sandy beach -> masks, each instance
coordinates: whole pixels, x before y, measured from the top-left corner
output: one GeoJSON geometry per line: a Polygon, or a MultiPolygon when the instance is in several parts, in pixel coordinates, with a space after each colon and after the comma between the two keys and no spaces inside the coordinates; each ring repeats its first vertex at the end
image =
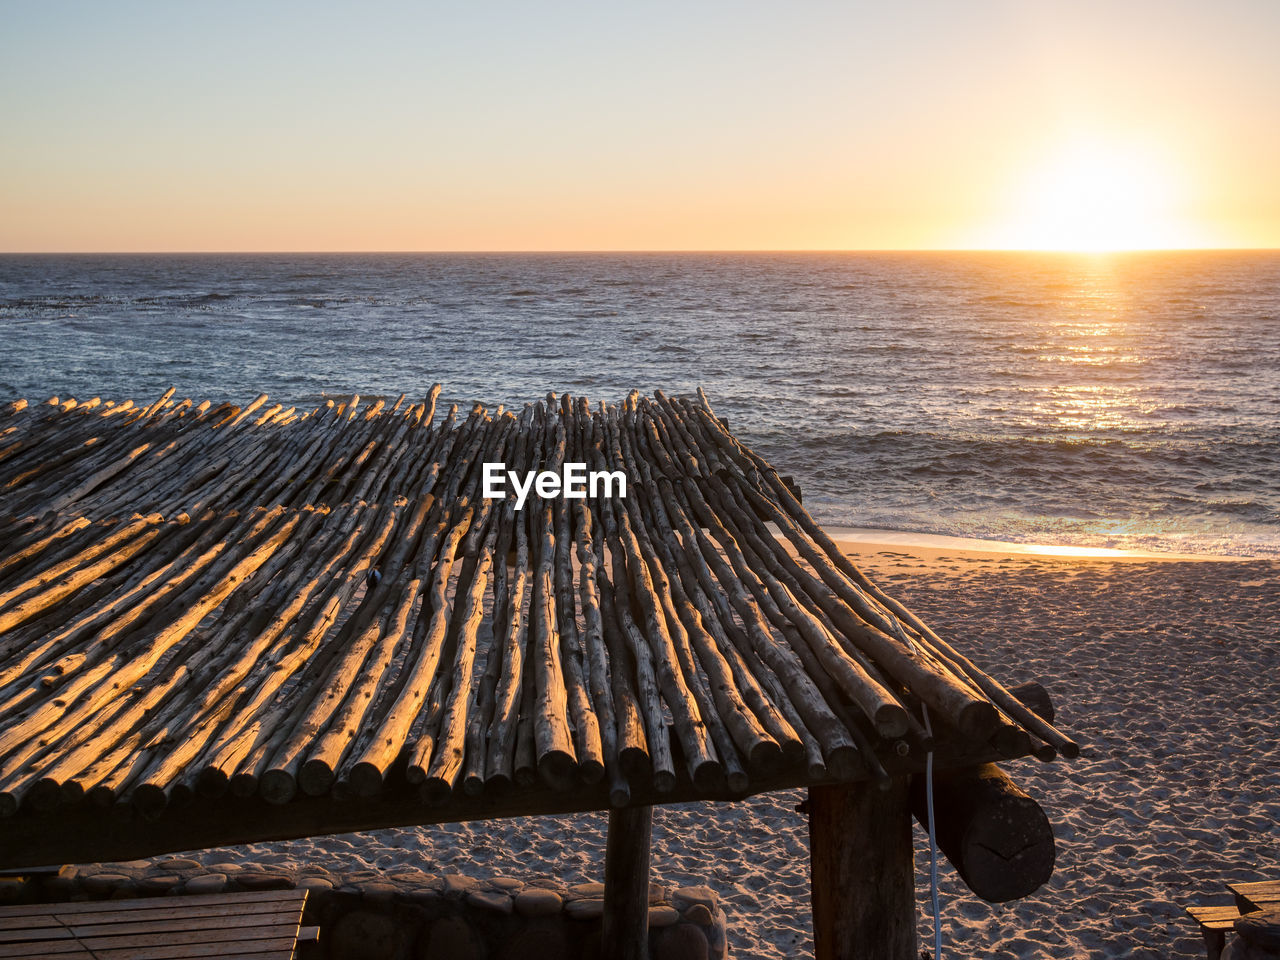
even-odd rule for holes
{"type": "MultiPolygon", "coordinates": [[[[0,957],[83,947],[87,956],[179,945],[195,954],[289,950],[292,933],[317,932],[306,960],[817,960],[1010,960],[1202,960],[1228,925],[1229,885],[1280,878],[1280,2],[642,4],[421,3],[220,5],[152,2],[0,5],[0,366],[0,957]],[[934,845],[938,836],[989,897],[1042,887],[1008,904],[982,901],[934,845]],[[557,814],[333,833],[508,812],[557,814]],[[253,908],[191,897],[278,891],[253,908]]],[[[1271,904],[1267,884],[1239,892],[1241,906],[1271,904]]]]}
{"type": "MultiPolygon", "coordinates": [[[[943,860],[941,894],[945,957],[1191,958],[1204,956],[1203,944],[1182,905],[1228,900],[1223,883],[1280,876],[1280,598],[1275,561],[1170,561],[1136,557],[1088,558],[959,550],[952,547],[845,542],[846,549],[865,570],[991,673],[1008,684],[1038,679],[1053,695],[1060,725],[1084,745],[1079,761],[1042,764],[1030,759],[1005,766],[1017,782],[1042,803],[1055,827],[1058,849],[1056,873],[1044,888],[1021,902],[992,906],[976,899],[943,860]]],[[[807,829],[794,790],[725,805],[693,804],[658,809],[654,819],[653,876],[667,883],[710,883],[723,898],[735,956],[754,958],[810,957],[807,829]]],[[[205,862],[245,859],[268,865],[318,863],[337,871],[417,865],[434,871],[522,877],[555,876],[568,884],[603,878],[604,814],[396,830],[202,852],[205,862]]],[[[929,936],[927,839],[917,830],[918,903],[922,946],[929,936]]]]}

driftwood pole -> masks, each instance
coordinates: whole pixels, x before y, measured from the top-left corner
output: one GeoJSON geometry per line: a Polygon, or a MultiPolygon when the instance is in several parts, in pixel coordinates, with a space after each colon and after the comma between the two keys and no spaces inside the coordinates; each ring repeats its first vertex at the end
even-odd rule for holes
{"type": "Polygon", "coordinates": [[[652,819],[652,807],[642,806],[610,810],[606,850],[604,909],[602,931],[602,956],[615,960],[648,960],[648,907],[650,850],[652,819]]]}
{"type": "Polygon", "coordinates": [[[811,871],[811,897],[816,960],[917,960],[912,833],[908,778],[895,777],[886,791],[869,782],[809,787],[808,795],[811,871]]]}

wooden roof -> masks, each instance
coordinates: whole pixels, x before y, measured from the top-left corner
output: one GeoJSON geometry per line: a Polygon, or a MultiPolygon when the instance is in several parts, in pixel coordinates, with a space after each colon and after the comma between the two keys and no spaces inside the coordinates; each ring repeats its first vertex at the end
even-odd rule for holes
{"type": "Polygon", "coordinates": [[[434,417],[438,385],[423,403],[329,403],[313,411],[172,401],[172,390],[152,405],[18,401],[0,412],[0,864],[96,859],[372,827],[745,795],[776,787],[866,779],[919,768],[931,748],[942,764],[1025,755],[1076,754],[1078,748],[858,571],[808,515],[790,487],[716,418],[706,398],[631,397],[613,406],[553,395],[516,413],[483,409],[434,417]],[[519,473],[574,463],[626,474],[627,495],[487,500],[482,465],[496,461],[519,473]]]}

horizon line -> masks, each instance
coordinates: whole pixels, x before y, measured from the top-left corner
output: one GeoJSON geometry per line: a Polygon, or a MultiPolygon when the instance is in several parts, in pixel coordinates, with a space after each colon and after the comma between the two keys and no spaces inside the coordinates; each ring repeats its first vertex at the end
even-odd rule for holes
{"type": "Polygon", "coordinates": [[[360,249],[340,250],[336,249],[176,250],[0,250],[0,256],[228,256],[306,255],[333,256],[368,255],[591,255],[690,254],[935,254],[962,253],[997,254],[1041,254],[1087,256],[1108,256],[1157,253],[1280,253],[1280,246],[1198,246],[1106,249],[945,247],[931,248],[620,248],[580,249],[428,249],[420,250],[360,249]]]}

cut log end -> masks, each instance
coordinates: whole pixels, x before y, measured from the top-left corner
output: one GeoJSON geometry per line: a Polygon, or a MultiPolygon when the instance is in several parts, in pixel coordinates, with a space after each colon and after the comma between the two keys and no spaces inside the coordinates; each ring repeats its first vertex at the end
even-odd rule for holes
{"type": "Polygon", "coordinates": [[[1033,745],[1030,735],[1022,728],[1003,723],[996,731],[991,739],[991,743],[1000,756],[1009,759],[1013,759],[1025,756],[1033,752],[1033,745]]]}
{"type": "Polygon", "coordinates": [[[673,790],[676,784],[676,777],[672,771],[655,771],[652,778],[652,785],[655,790],[661,793],[667,793],[673,790]]]}
{"type": "Polygon", "coordinates": [[[646,750],[634,746],[625,746],[620,749],[619,756],[619,764],[624,774],[628,777],[649,777],[652,768],[650,757],[646,750]]]}
{"type": "Polygon", "coordinates": [[[804,762],[807,755],[807,751],[804,744],[801,740],[793,738],[785,740],[781,745],[781,748],[784,760],[784,765],[792,766],[800,764],[804,762]]]}
{"type": "Polygon", "coordinates": [[[179,781],[172,784],[168,789],[168,797],[169,809],[179,810],[191,804],[196,796],[196,792],[192,785],[184,781],[179,781]]]}
{"type": "Polygon", "coordinates": [[[257,795],[259,787],[259,779],[253,774],[236,774],[230,780],[229,787],[231,795],[238,798],[247,799],[257,795]]]}
{"type": "MultiPolygon", "coordinates": [[[[785,753],[776,741],[771,739],[760,741],[753,745],[748,756],[748,763],[752,772],[762,776],[771,776],[779,772],[784,767],[785,753]]],[[[803,755],[803,746],[801,744],[801,755],[790,759],[799,760],[803,755]]]]}
{"type": "Polygon", "coordinates": [[[899,704],[890,704],[886,703],[878,707],[873,718],[876,730],[881,736],[887,739],[895,739],[904,735],[908,729],[908,718],[906,710],[899,704]]]}
{"type": "Polygon", "coordinates": [[[825,755],[826,767],[832,777],[844,781],[853,780],[866,773],[866,767],[857,748],[851,745],[845,745],[832,748],[825,755]]]}
{"type": "Polygon", "coordinates": [[[723,765],[717,760],[706,760],[696,765],[691,772],[693,782],[696,790],[706,793],[722,790],[726,784],[726,777],[723,765]]]}
{"type": "Polygon", "coordinates": [[[94,805],[105,810],[109,810],[113,808],[115,804],[116,798],[115,790],[109,786],[99,785],[92,788],[88,793],[89,801],[94,805]]]}
{"type": "Polygon", "coordinates": [[[514,785],[511,777],[502,773],[494,773],[486,778],[485,783],[485,792],[493,796],[500,796],[509,793],[514,785]]]}
{"type": "Polygon", "coordinates": [[[625,807],[630,803],[631,793],[629,786],[625,783],[619,783],[615,782],[610,789],[610,803],[612,807],[617,808],[625,807]]]}
{"type": "Polygon", "coordinates": [[[304,763],[298,775],[298,785],[304,793],[310,796],[321,796],[327,793],[333,785],[335,778],[335,773],[327,761],[313,758],[304,763]]]}
{"type": "Polygon", "coordinates": [[[39,780],[31,786],[27,794],[27,798],[33,809],[42,812],[52,811],[64,801],[62,786],[57,780],[47,777],[39,780]]]}
{"type": "Polygon", "coordinates": [[[971,887],[980,882],[982,897],[990,902],[1005,902],[1026,897],[1040,887],[1052,874],[1056,852],[1051,825],[1039,806],[1028,798],[1015,811],[1009,810],[983,818],[972,825],[965,837],[965,870],[963,874],[971,887]]]}
{"type": "Polygon", "coordinates": [[[424,802],[433,805],[438,805],[447,801],[453,794],[452,788],[448,781],[440,777],[429,777],[419,789],[419,794],[424,802]]]}
{"type": "Polygon", "coordinates": [[[375,796],[381,792],[384,783],[382,773],[374,764],[362,761],[352,767],[348,777],[351,789],[357,797],[367,798],[375,796]]]}
{"type": "Polygon", "coordinates": [[[965,736],[979,741],[985,741],[993,735],[1000,723],[1000,715],[994,706],[986,701],[973,700],[966,704],[961,710],[957,719],[958,730],[965,736]]]}
{"type": "Polygon", "coordinates": [[[572,788],[576,783],[577,765],[575,758],[568,752],[553,749],[543,754],[539,759],[537,765],[537,775],[546,785],[559,792],[563,792],[572,788]]]}
{"type": "Polygon", "coordinates": [[[144,819],[153,820],[159,817],[169,804],[169,799],[165,792],[160,786],[150,783],[142,783],[134,790],[132,796],[132,801],[137,811],[144,819]]]}
{"type": "MultiPolygon", "coordinates": [[[[258,785],[258,792],[267,801],[274,804],[285,804],[297,794],[297,784],[294,777],[286,770],[280,769],[273,769],[265,772],[258,785]]],[[[232,780],[233,793],[236,787],[236,779],[232,780]]]]}
{"type": "MultiPolygon", "coordinates": [[[[990,764],[937,775],[933,787],[937,844],[972,891],[987,902],[1005,902],[1028,896],[1051,877],[1056,853],[1052,827],[1045,812],[1000,769],[990,764]]],[[[928,824],[924,778],[918,776],[913,784],[911,802],[913,812],[922,824],[928,824]]]]}
{"type": "Polygon", "coordinates": [[[62,798],[62,802],[66,804],[75,804],[81,802],[85,796],[85,791],[84,784],[80,781],[73,779],[65,782],[61,785],[62,798]]]}
{"type": "Polygon", "coordinates": [[[1056,758],[1058,754],[1057,749],[1052,745],[1038,739],[1032,736],[1031,741],[1032,745],[1031,750],[1031,754],[1038,760],[1042,762],[1050,762],[1056,758]]]}

